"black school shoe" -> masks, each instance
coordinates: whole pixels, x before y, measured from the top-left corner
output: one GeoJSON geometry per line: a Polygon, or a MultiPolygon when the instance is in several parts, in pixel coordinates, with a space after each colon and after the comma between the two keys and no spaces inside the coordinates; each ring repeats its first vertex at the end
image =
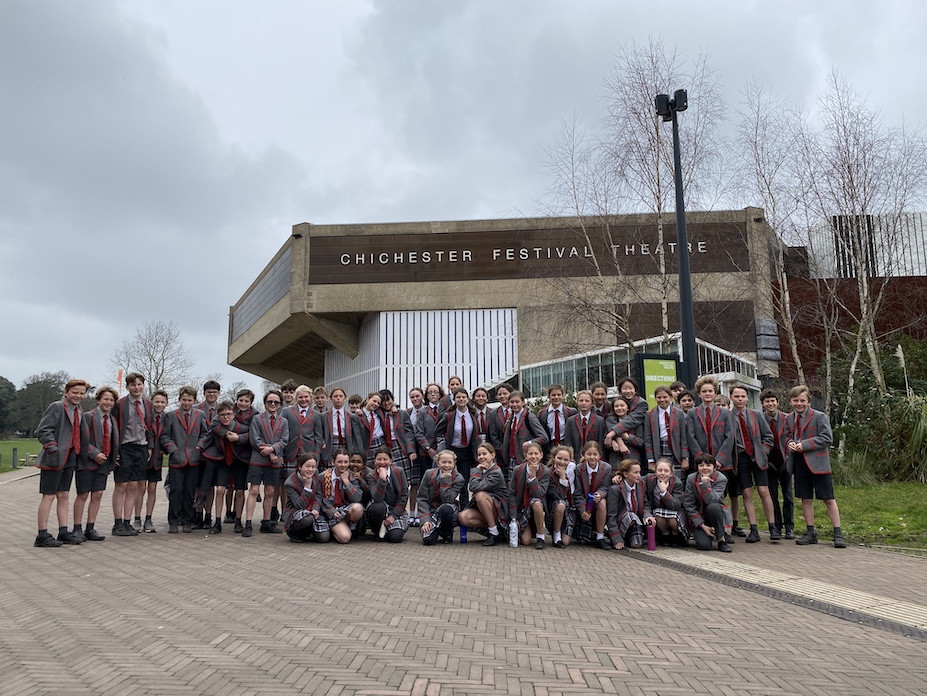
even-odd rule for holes
{"type": "Polygon", "coordinates": [[[613,550],[612,544],[608,540],[607,538],[603,538],[595,541],[595,545],[600,549],[604,550],[609,551],[613,550]]]}
{"type": "Polygon", "coordinates": [[[57,540],[67,545],[78,545],[83,543],[84,539],[82,534],[79,536],[69,531],[58,534],[57,540]]]}
{"type": "Polygon", "coordinates": [[[217,521],[213,525],[210,529],[208,533],[211,535],[216,535],[222,533],[221,523],[217,521]]]}
{"type": "Polygon", "coordinates": [[[745,540],[746,543],[756,543],[761,541],[760,536],[758,530],[751,528],[751,529],[745,540]]]}
{"type": "Polygon", "coordinates": [[[48,532],[43,533],[45,534],[38,534],[34,543],[34,547],[44,548],[58,547],[62,546],[63,542],[58,540],[48,532]]]}
{"type": "Polygon", "coordinates": [[[540,538],[536,538],[535,545],[535,549],[538,550],[542,550],[545,548],[546,544],[545,539],[540,538]]]}
{"type": "Polygon", "coordinates": [[[717,545],[720,552],[727,553],[732,553],[732,549],[729,544],[723,541],[719,541],[717,545]]]}
{"type": "Polygon", "coordinates": [[[553,544],[554,548],[561,549],[567,548],[562,540],[557,540],[553,542],[553,544]]]}
{"type": "Polygon", "coordinates": [[[276,527],[272,522],[262,521],[259,531],[260,533],[271,534],[282,534],[283,530],[276,527]]]}
{"type": "Polygon", "coordinates": [[[481,546],[488,547],[494,546],[500,543],[500,535],[497,534],[495,535],[490,534],[484,542],[481,546]]]}
{"type": "Polygon", "coordinates": [[[111,534],[114,536],[118,536],[125,537],[132,536],[132,532],[128,530],[130,530],[130,526],[121,522],[116,522],[118,523],[114,523],[111,534]]]}
{"type": "Polygon", "coordinates": [[[88,541],[101,541],[105,539],[105,535],[100,534],[95,528],[84,531],[84,539],[88,541]]]}
{"type": "Polygon", "coordinates": [[[732,526],[731,533],[733,536],[740,537],[746,537],[747,533],[740,527],[735,525],[736,526],[732,526]]]}

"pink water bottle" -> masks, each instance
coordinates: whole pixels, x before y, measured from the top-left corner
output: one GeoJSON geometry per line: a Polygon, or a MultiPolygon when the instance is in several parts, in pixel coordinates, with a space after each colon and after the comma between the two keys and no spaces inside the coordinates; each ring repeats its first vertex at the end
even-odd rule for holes
{"type": "Polygon", "coordinates": [[[656,551],[656,544],[655,525],[646,525],[647,543],[647,551],[656,551]]]}

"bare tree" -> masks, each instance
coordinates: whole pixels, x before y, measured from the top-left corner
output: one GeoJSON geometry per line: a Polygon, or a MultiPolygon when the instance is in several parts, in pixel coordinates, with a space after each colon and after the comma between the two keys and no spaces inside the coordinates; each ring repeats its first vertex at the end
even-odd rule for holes
{"type": "Polygon", "coordinates": [[[776,234],[771,243],[771,255],[774,275],[779,284],[779,294],[774,299],[780,327],[784,330],[800,383],[807,383],[799,351],[786,262],[786,240],[801,240],[805,238],[803,220],[797,201],[795,162],[796,138],[792,111],[782,99],[771,95],[767,89],[753,81],[745,89],[745,109],[741,111],[738,132],[738,152],[742,160],[741,173],[738,179],[746,197],[762,203],[767,221],[776,234]]]}
{"type": "Polygon", "coordinates": [[[195,361],[186,350],[183,344],[179,329],[173,322],[164,322],[159,320],[149,322],[137,329],[134,337],[115,350],[110,360],[110,366],[113,372],[121,370],[127,373],[133,371],[141,373],[146,379],[146,390],[149,397],[156,389],[163,389],[173,395],[180,387],[191,383],[195,361]]]}
{"type": "MultiPolygon", "coordinates": [[[[707,53],[688,64],[677,52],[652,37],[646,45],[634,43],[620,51],[605,79],[605,101],[608,113],[597,136],[589,136],[576,120],[564,124],[556,144],[548,150],[547,168],[552,181],[544,205],[548,214],[576,216],[576,227],[591,249],[615,250],[612,221],[615,215],[629,212],[650,214],[657,231],[655,253],[634,263],[653,264],[652,273],[630,277],[622,273],[621,260],[612,252],[592,254],[589,281],[579,293],[575,282],[559,294],[560,301],[551,303],[551,311],[581,320],[618,344],[645,337],[632,335],[629,313],[635,303],[659,303],[665,344],[669,335],[668,302],[675,289],[674,268],[667,268],[666,247],[676,242],[663,239],[668,215],[675,210],[672,138],[669,129],[655,116],[654,95],[684,87],[688,89],[691,105],[685,116],[685,143],[682,154],[685,192],[691,208],[710,207],[723,191],[727,176],[723,166],[724,145],[716,133],[723,112],[717,74],[711,67],[707,53]]],[[[558,278],[550,278],[546,285],[563,285],[558,278]]],[[[586,351],[601,346],[585,346],[586,351]]]]}
{"type": "MultiPolygon", "coordinates": [[[[795,335],[810,323],[824,334],[825,407],[834,399],[834,350],[843,350],[849,357],[848,378],[839,395],[843,405],[841,421],[847,419],[854,400],[858,370],[868,364],[878,391],[888,391],[879,352],[876,319],[882,307],[890,280],[904,265],[905,243],[902,235],[910,209],[922,204],[927,186],[927,143],[919,132],[888,126],[835,70],[812,115],[787,106],[756,85],[746,87],[747,107],[739,130],[748,189],[761,198],[771,224],[783,238],[807,248],[810,271],[817,293],[817,306],[811,314],[793,315],[780,247],[776,266],[781,288],[780,321],[785,328],[793,355],[799,360],[800,338],[795,335]],[[848,282],[856,292],[845,292],[848,282]]],[[[799,361],[800,378],[805,378],[799,361]]]]}

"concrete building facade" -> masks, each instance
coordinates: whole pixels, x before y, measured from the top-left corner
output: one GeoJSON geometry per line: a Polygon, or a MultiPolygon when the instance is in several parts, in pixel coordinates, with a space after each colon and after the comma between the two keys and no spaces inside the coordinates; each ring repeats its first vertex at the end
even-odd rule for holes
{"type": "MultiPolygon", "coordinates": [[[[668,351],[677,344],[668,337],[679,330],[676,229],[668,220],[659,226],[653,214],[589,218],[545,218],[346,225],[296,224],[290,236],[230,311],[228,363],[276,382],[291,377],[309,385],[349,382],[349,391],[388,387],[400,395],[407,387],[465,372],[465,386],[490,386],[517,376],[520,365],[535,364],[666,335],[668,351]]],[[[691,214],[687,217],[697,337],[756,364],[760,376],[778,374],[778,340],[775,329],[769,248],[774,236],[760,208],[691,214]]]]}

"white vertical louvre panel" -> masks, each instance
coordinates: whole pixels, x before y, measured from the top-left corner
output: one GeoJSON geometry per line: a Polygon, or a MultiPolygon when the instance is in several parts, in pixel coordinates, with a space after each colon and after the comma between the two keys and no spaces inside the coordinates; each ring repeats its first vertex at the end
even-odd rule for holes
{"type": "Polygon", "coordinates": [[[352,359],[340,350],[330,349],[325,352],[325,386],[330,392],[333,387],[342,387],[348,396],[355,393],[365,396],[369,392],[379,390],[383,379],[383,363],[380,347],[382,343],[380,339],[381,329],[380,315],[372,314],[362,324],[359,331],[359,352],[356,358],[352,359]]]}
{"type": "Polygon", "coordinates": [[[402,407],[408,405],[408,392],[413,387],[423,387],[432,380],[445,386],[450,375],[460,375],[466,388],[491,387],[508,379],[518,371],[517,334],[517,310],[505,309],[387,312],[369,316],[360,329],[360,353],[353,360],[337,349],[327,349],[325,360],[325,381],[327,387],[342,386],[350,396],[353,391],[362,395],[383,388],[391,389],[402,407]]]}

